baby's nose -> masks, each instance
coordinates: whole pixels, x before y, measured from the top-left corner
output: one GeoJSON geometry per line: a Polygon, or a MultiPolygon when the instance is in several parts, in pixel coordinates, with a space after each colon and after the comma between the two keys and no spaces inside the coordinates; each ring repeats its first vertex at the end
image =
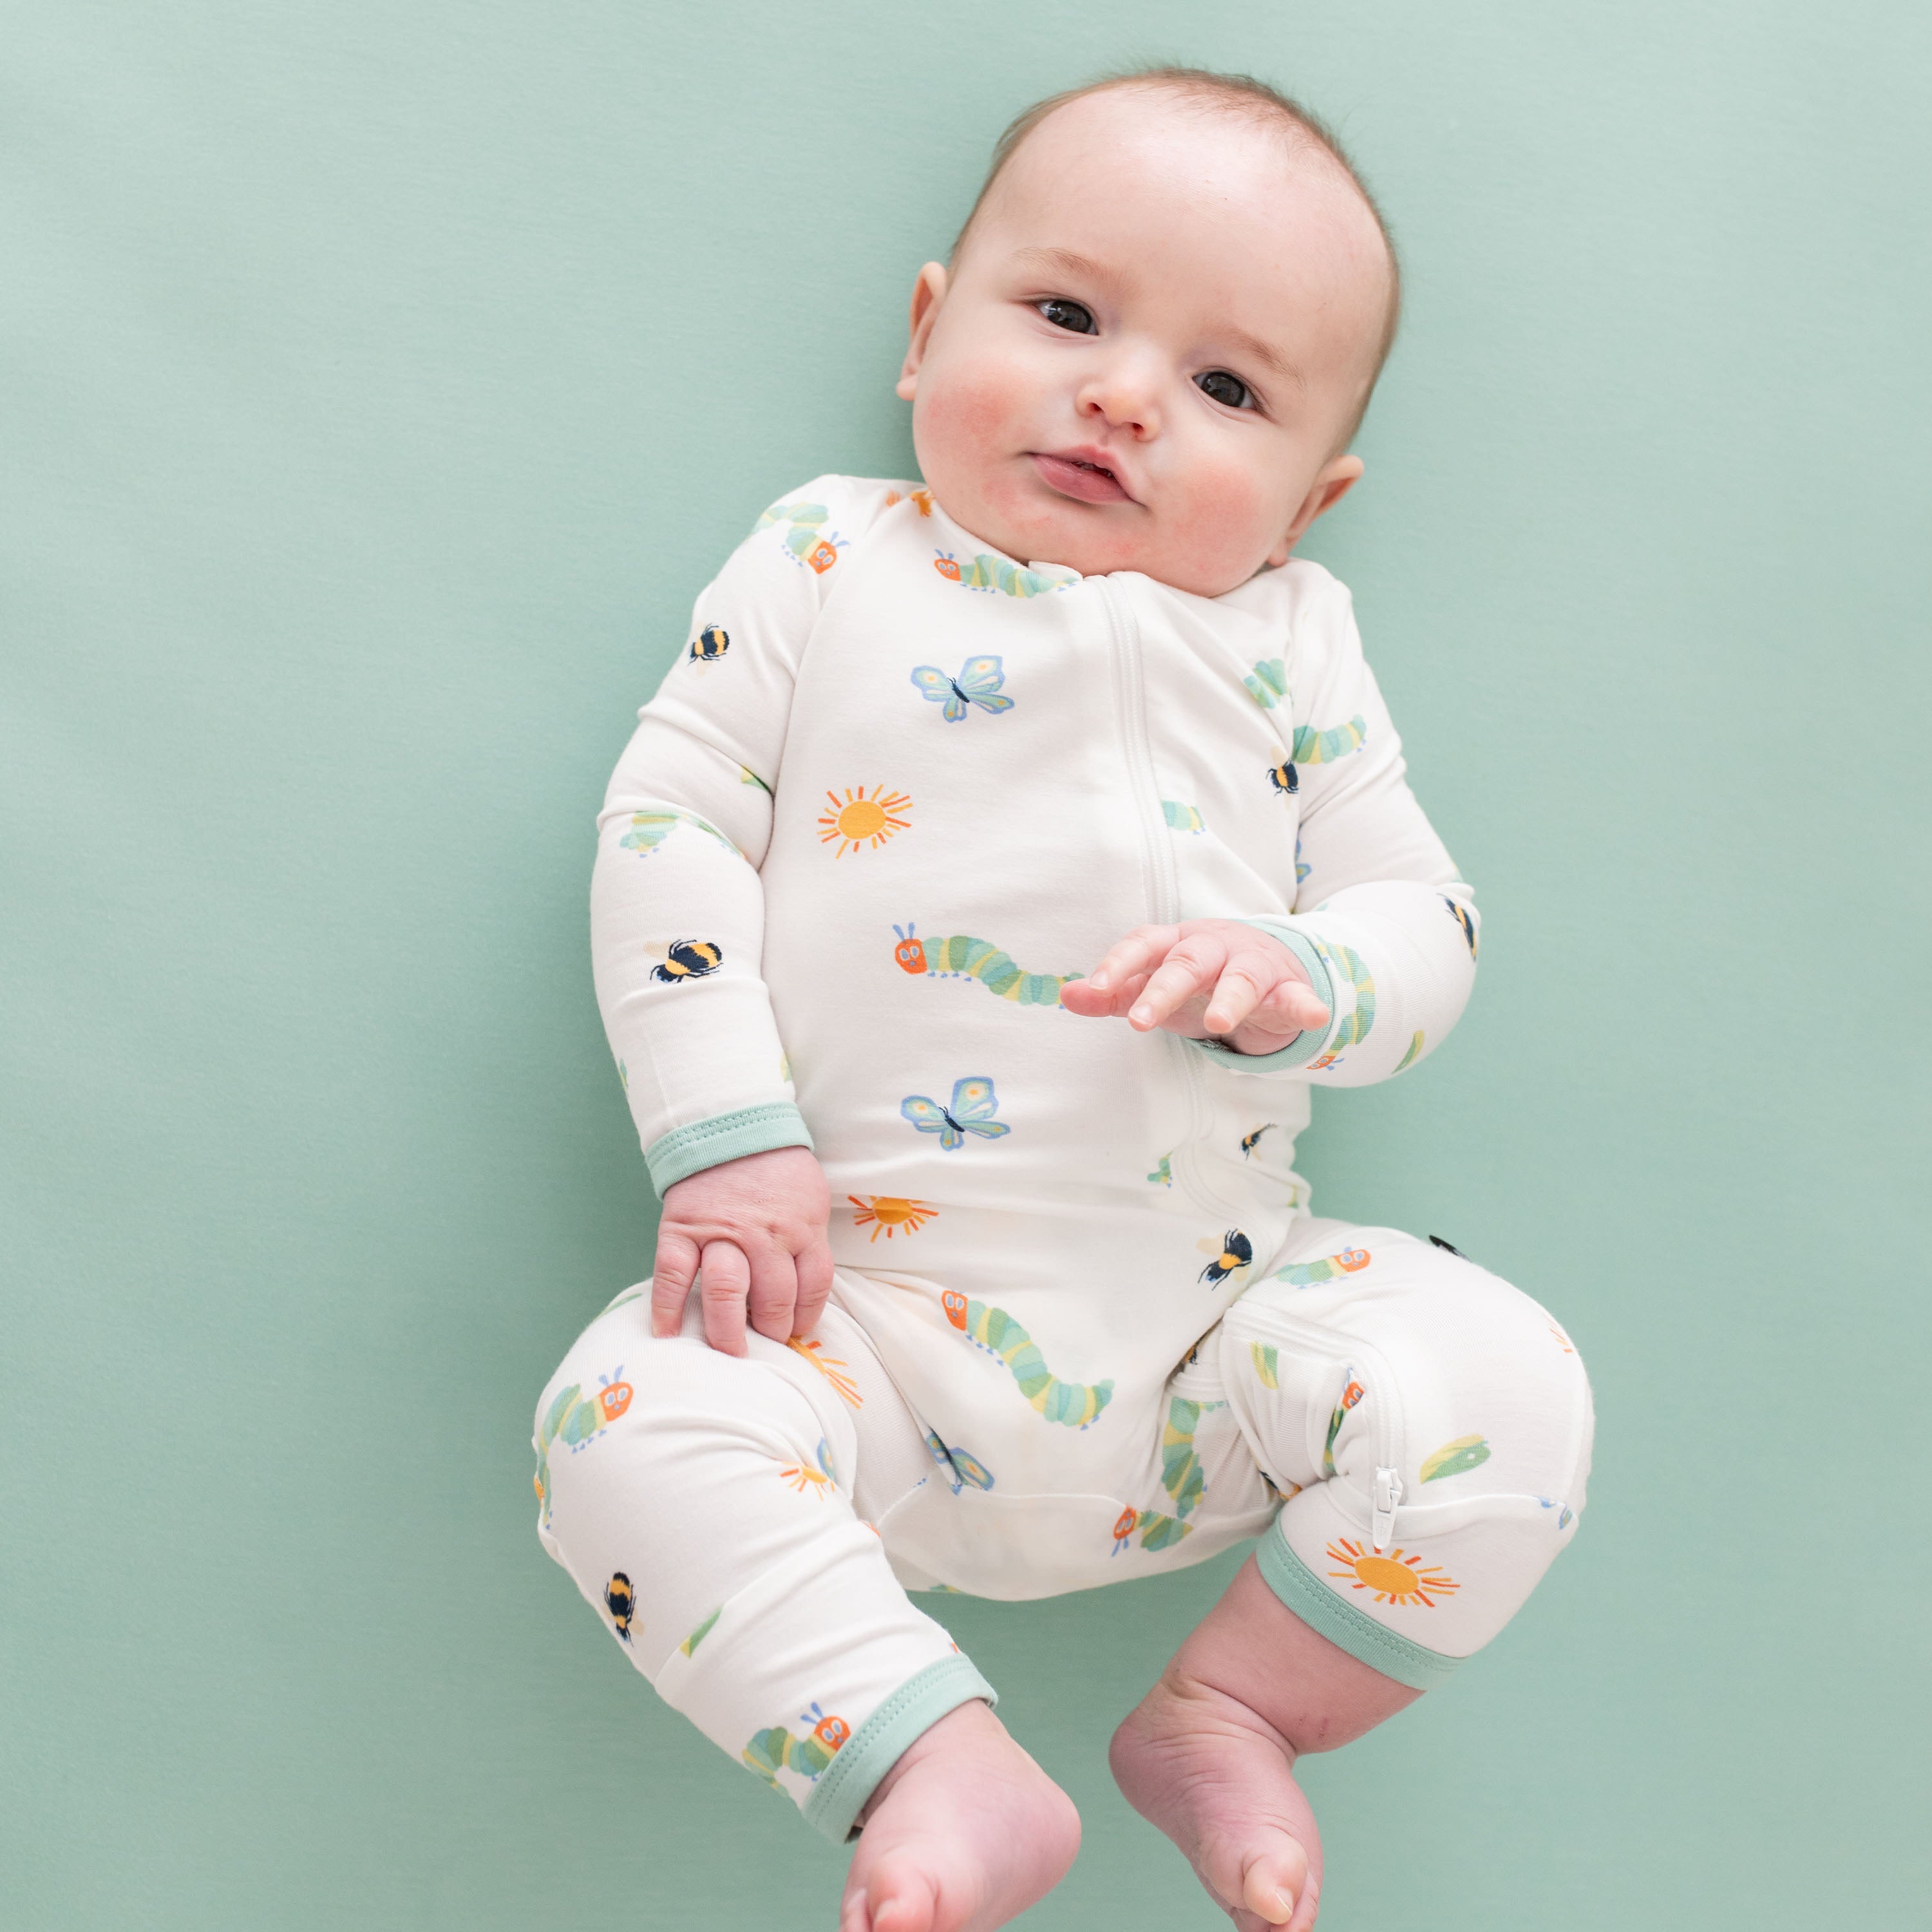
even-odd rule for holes
{"type": "Polygon", "coordinates": [[[1077,401],[1082,415],[1100,418],[1112,428],[1130,430],[1142,439],[1157,434],[1160,427],[1157,385],[1149,372],[1124,362],[1093,374],[1083,385],[1077,401]]]}

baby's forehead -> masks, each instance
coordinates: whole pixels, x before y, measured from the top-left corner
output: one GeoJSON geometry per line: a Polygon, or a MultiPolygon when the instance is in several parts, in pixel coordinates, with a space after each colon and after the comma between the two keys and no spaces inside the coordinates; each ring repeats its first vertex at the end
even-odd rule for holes
{"type": "Polygon", "coordinates": [[[1347,332],[1378,335],[1393,276],[1378,220],[1345,164],[1286,117],[1174,98],[1156,89],[1124,86],[1079,97],[1047,115],[1018,146],[987,197],[982,215],[991,239],[1009,250],[1066,249],[1132,271],[1206,277],[1215,291],[1238,290],[1274,303],[1288,290],[1324,306],[1338,302],[1352,314],[1347,332]]]}

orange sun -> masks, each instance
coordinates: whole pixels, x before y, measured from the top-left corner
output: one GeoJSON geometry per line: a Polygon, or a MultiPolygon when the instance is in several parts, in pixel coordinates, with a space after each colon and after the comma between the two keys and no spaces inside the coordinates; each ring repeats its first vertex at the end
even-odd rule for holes
{"type": "Polygon", "coordinates": [[[883,1231],[889,1239],[902,1229],[909,1234],[936,1215],[937,1210],[922,1202],[898,1197],[872,1196],[865,1198],[848,1195],[848,1198],[858,1211],[854,1215],[855,1226],[872,1226],[872,1241],[875,1242],[883,1231]]]}
{"type": "Polygon", "coordinates": [[[1376,1604],[1420,1604],[1432,1609],[1436,1598],[1456,1591],[1460,1586],[1436,1565],[1424,1570],[1419,1555],[1404,1558],[1399,1546],[1386,1557],[1372,1553],[1350,1539],[1328,1545],[1326,1555],[1347,1568],[1328,1572],[1331,1576],[1349,1580],[1354,1589],[1370,1591],[1376,1604]]]}
{"type": "Polygon", "coordinates": [[[910,822],[899,814],[910,809],[912,802],[908,796],[895,793],[886,796],[883,784],[874,786],[868,796],[865,788],[845,789],[843,803],[837,794],[827,790],[829,810],[819,816],[822,842],[838,844],[837,857],[868,842],[875,849],[910,822]]]}

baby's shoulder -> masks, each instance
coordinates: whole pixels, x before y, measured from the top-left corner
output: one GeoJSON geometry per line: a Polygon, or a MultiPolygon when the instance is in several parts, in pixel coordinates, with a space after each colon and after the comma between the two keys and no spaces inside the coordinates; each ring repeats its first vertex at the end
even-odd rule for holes
{"type": "Polygon", "coordinates": [[[1297,660],[1302,674],[1360,650],[1351,594],[1346,585],[1322,565],[1304,558],[1292,558],[1282,566],[1265,569],[1217,601],[1268,623],[1282,636],[1284,655],[1297,660]]]}
{"type": "Polygon", "coordinates": [[[789,548],[822,574],[842,552],[862,538],[889,509],[909,501],[922,516],[931,514],[931,493],[908,482],[824,474],[785,492],[770,502],[758,518],[752,534],[776,527],[789,548]]]}

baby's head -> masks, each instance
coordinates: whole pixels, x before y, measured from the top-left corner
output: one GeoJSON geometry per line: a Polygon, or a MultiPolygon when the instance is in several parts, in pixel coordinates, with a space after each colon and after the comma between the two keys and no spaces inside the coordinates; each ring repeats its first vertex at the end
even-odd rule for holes
{"type": "Polygon", "coordinates": [[[1220,596],[1287,556],[1309,524],[1348,490],[1363,467],[1348,449],[1393,335],[1399,293],[1395,260],[1378,214],[1330,137],[1297,109],[1256,84],[1165,68],[1054,98],[1014,123],[948,265],[926,263],[914,287],[911,340],[898,393],[913,400],[914,443],[924,479],[949,515],[1013,558],[1067,565],[1087,574],[1130,569],[1202,596],[1220,596]]]}

